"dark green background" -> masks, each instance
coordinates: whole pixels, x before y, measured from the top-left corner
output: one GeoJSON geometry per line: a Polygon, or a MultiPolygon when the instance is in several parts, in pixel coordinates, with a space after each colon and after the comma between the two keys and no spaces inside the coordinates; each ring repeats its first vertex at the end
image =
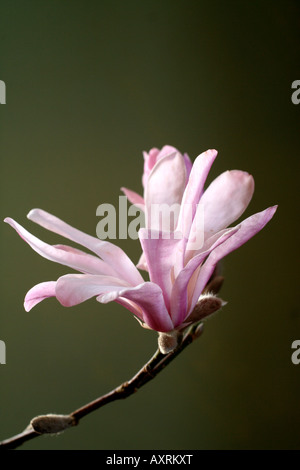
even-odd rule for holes
{"type": "MultiPolygon", "coordinates": [[[[0,77],[7,85],[7,104],[0,107],[1,219],[9,215],[49,243],[61,243],[61,239],[28,221],[25,216],[32,207],[40,207],[95,236],[97,206],[103,202],[117,204],[121,185],[141,192],[142,151],[168,144],[188,153],[192,159],[208,148],[218,148],[219,156],[209,177],[209,181],[224,170],[237,168],[248,171],[255,176],[256,192],[245,217],[276,203],[280,207],[273,220],[260,234],[226,258],[223,268],[226,279],[221,295],[229,304],[207,323],[204,335],[152,382],[128,400],[111,404],[83,420],[80,426],[53,438],[42,437],[24,445],[23,449],[257,449],[300,448],[300,367],[291,363],[291,343],[300,336],[298,264],[299,122],[300,107],[291,102],[291,82],[300,78],[299,61],[300,6],[298,1],[222,1],[162,0],[158,1],[74,0],[0,0],[0,77]]],[[[63,308],[54,298],[44,302],[27,314],[23,309],[23,298],[28,289],[38,282],[56,279],[70,270],[39,257],[7,225],[1,223],[1,302],[0,339],[6,342],[8,364],[0,366],[0,440],[21,431],[33,416],[49,412],[66,413],[105,393],[133,375],[156,349],[156,334],[141,328],[128,311],[116,304],[100,305],[94,299],[71,309],[63,308]]],[[[139,260],[140,248],[138,241],[115,240],[135,261],[139,260]]]]}

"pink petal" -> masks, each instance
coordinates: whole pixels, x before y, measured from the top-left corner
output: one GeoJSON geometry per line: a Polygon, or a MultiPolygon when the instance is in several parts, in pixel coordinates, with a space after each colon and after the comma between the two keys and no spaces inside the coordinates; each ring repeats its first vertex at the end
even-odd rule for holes
{"type": "Polygon", "coordinates": [[[143,184],[144,188],[146,187],[148,180],[148,178],[153,168],[158,161],[164,157],[173,153],[174,153],[178,152],[176,148],[172,146],[166,145],[160,150],[156,148],[154,148],[149,151],[149,153],[145,152],[143,152],[144,160],[144,171],[142,179],[143,184]]]}
{"type": "Polygon", "coordinates": [[[92,274],[100,274],[112,276],[117,277],[116,271],[110,266],[99,258],[93,255],[84,252],[76,248],[67,245],[57,244],[52,246],[53,247],[75,255],[81,255],[88,264],[87,268],[90,269],[80,270],[80,271],[85,273],[92,274]]]}
{"type": "Polygon", "coordinates": [[[148,272],[148,267],[145,255],[143,252],[142,255],[141,255],[139,260],[137,264],[137,268],[141,270],[144,270],[148,272]]]}
{"type": "Polygon", "coordinates": [[[106,303],[118,298],[120,299],[124,298],[129,300],[139,306],[143,313],[143,318],[140,319],[153,330],[164,332],[172,330],[174,326],[165,305],[162,292],[159,286],[151,282],[144,282],[144,283],[133,288],[125,289],[122,291],[109,293],[96,298],[102,303],[106,303]]]}
{"type": "Polygon", "coordinates": [[[252,176],[246,172],[235,170],[224,172],[213,181],[203,194],[200,203],[204,211],[204,228],[206,237],[227,227],[238,219],[244,212],[253,196],[254,188],[254,180],[252,176]]]}
{"type": "Polygon", "coordinates": [[[150,173],[155,164],[157,159],[157,155],[159,154],[160,150],[157,148],[152,148],[148,153],[144,151],[143,153],[144,161],[144,171],[142,179],[142,181],[144,188],[145,188],[150,173]]]}
{"type": "Polygon", "coordinates": [[[190,175],[189,180],[183,195],[180,214],[177,228],[183,233],[186,238],[188,237],[192,223],[201,195],[202,195],[205,182],[210,169],[217,155],[217,150],[208,150],[200,154],[196,159],[193,165],[190,175]]]}
{"type": "Polygon", "coordinates": [[[187,182],[188,182],[189,177],[193,164],[190,159],[189,155],[185,153],[183,156],[186,168],[186,172],[187,182]]]}
{"type": "Polygon", "coordinates": [[[172,154],[177,153],[181,153],[174,147],[169,145],[165,145],[165,147],[164,145],[158,154],[157,153],[156,159],[156,163],[161,159],[172,154]]]}
{"type": "Polygon", "coordinates": [[[134,314],[138,319],[142,319],[143,317],[143,312],[141,308],[135,303],[125,298],[119,297],[117,298],[116,298],[115,302],[121,305],[134,314]]]}
{"type": "Polygon", "coordinates": [[[194,295],[188,296],[188,285],[194,273],[208,255],[220,245],[224,244],[228,238],[233,237],[236,232],[237,232],[238,228],[233,228],[219,234],[219,237],[214,237],[209,247],[204,251],[199,251],[187,264],[180,272],[176,278],[173,287],[171,297],[171,305],[170,309],[173,322],[176,326],[180,325],[185,319],[191,309],[189,304],[194,295]]]}
{"type": "Polygon", "coordinates": [[[30,245],[33,250],[43,257],[54,262],[56,262],[82,272],[93,274],[102,274],[115,275],[115,271],[106,263],[96,257],[78,250],[62,245],[52,246],[42,241],[30,233],[11,218],[6,218],[5,221],[13,227],[21,237],[25,241],[30,245]]]}
{"type": "Polygon", "coordinates": [[[110,276],[81,274],[69,274],[58,278],[56,286],[56,297],[61,304],[66,307],[70,307],[81,303],[91,298],[111,291],[116,292],[124,290],[124,287],[129,287],[130,285],[124,281],[110,276]]]}
{"type": "Polygon", "coordinates": [[[144,280],[132,262],[122,249],[115,245],[109,242],[100,240],[82,232],[72,227],[51,214],[39,209],[34,209],[26,216],[31,220],[49,230],[73,241],[81,245],[94,252],[118,274],[118,277],[124,278],[133,285],[137,285],[144,280]]]}
{"type": "MultiPolygon", "coordinates": [[[[148,179],[145,192],[146,216],[146,226],[150,228],[161,230],[170,230],[169,220],[166,221],[167,226],[165,226],[164,218],[160,224],[160,222],[151,217],[151,209],[164,207],[170,207],[172,206],[179,210],[180,209],[175,206],[180,204],[186,183],[186,169],[184,160],[181,154],[177,152],[164,157],[157,162],[148,179]]],[[[176,214],[173,226],[176,226],[176,214]]]]}
{"type": "Polygon", "coordinates": [[[231,252],[235,250],[245,243],[260,231],[271,219],[276,211],[277,206],[273,206],[259,213],[257,213],[246,219],[238,226],[239,230],[222,244],[212,251],[200,270],[198,280],[194,292],[191,304],[191,309],[193,308],[212,274],[218,261],[223,258],[231,252]]]}
{"type": "Polygon", "coordinates": [[[177,229],[183,233],[183,239],[179,250],[178,251],[175,267],[175,273],[178,273],[183,268],[184,264],[185,251],[192,225],[200,198],[203,192],[205,182],[210,169],[217,155],[217,150],[208,150],[200,154],[196,159],[191,170],[189,180],[183,195],[179,217],[177,227],[177,229]]]}
{"type": "MultiPolygon", "coordinates": [[[[139,308],[133,310],[137,316],[151,328],[160,331],[168,331],[173,328],[173,324],[170,319],[169,315],[165,306],[161,289],[156,284],[143,282],[143,283],[133,288],[129,286],[117,279],[107,276],[73,274],[60,277],[57,282],[56,289],[56,297],[63,306],[70,307],[81,303],[95,296],[100,303],[107,303],[113,301],[120,301],[121,304],[123,299],[127,299],[130,303],[130,308],[131,312],[134,304],[139,308]]],[[[122,305],[126,306],[124,301],[122,305]]]]}
{"type": "Polygon", "coordinates": [[[43,282],[35,286],[28,291],[25,297],[24,303],[24,307],[27,312],[28,312],[37,304],[43,300],[50,297],[55,297],[55,293],[56,281],[49,281],[47,282],[43,282]]]}
{"type": "Polygon", "coordinates": [[[123,191],[127,198],[130,202],[143,210],[144,210],[145,203],[143,197],[138,194],[135,192],[124,187],[122,187],[121,190],[123,191]]]}
{"type": "Polygon", "coordinates": [[[191,259],[198,255],[209,250],[216,247],[216,243],[218,244],[221,242],[225,241],[225,237],[227,237],[227,235],[231,235],[230,236],[238,230],[238,226],[234,228],[229,228],[221,230],[208,238],[204,240],[203,244],[200,249],[192,250],[188,250],[188,244],[186,250],[184,262],[184,266],[186,266],[191,259]]]}
{"type": "Polygon", "coordinates": [[[176,249],[181,240],[175,238],[176,234],[165,233],[148,229],[140,229],[139,233],[139,237],[145,257],[151,281],[159,285],[162,290],[167,310],[169,307],[173,281],[173,267],[175,260],[176,249]]]}

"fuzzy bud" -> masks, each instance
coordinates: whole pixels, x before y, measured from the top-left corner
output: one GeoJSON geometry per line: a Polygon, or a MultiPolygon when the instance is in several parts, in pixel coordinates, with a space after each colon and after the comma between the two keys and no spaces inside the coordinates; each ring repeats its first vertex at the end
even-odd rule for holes
{"type": "Polygon", "coordinates": [[[43,415],[35,417],[31,420],[30,424],[34,430],[38,433],[42,434],[47,433],[57,433],[61,432],[70,427],[76,425],[76,419],[70,415],[66,415],[46,414],[48,415],[43,415]]]}
{"type": "Polygon", "coordinates": [[[162,333],[164,332],[159,332],[158,335],[158,345],[161,353],[163,354],[167,354],[174,350],[178,345],[178,340],[180,333],[176,330],[171,330],[173,331],[162,333]]]}
{"type": "Polygon", "coordinates": [[[203,323],[199,323],[194,332],[195,337],[198,338],[202,335],[204,327],[204,324],[203,323]]]}
{"type": "Polygon", "coordinates": [[[199,321],[209,316],[218,310],[226,304],[223,300],[211,294],[205,294],[200,297],[198,302],[189,316],[186,321],[194,323],[199,321]]]}

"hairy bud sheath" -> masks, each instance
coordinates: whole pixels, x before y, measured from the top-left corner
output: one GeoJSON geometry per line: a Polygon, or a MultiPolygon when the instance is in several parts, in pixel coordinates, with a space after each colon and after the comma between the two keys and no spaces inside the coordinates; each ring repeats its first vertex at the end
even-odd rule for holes
{"type": "Polygon", "coordinates": [[[227,303],[219,298],[213,295],[208,293],[203,295],[199,298],[198,302],[189,316],[186,321],[194,323],[202,320],[206,318],[214,313],[223,307],[227,303]]]}
{"type": "Polygon", "coordinates": [[[49,433],[58,433],[64,431],[64,430],[77,424],[75,418],[70,415],[66,415],[46,414],[48,415],[43,415],[35,417],[31,420],[30,424],[34,430],[38,433],[42,434],[49,433]]]}
{"type": "Polygon", "coordinates": [[[174,350],[178,345],[178,341],[180,334],[180,332],[176,330],[172,330],[172,331],[164,333],[160,332],[158,334],[158,345],[161,353],[163,354],[167,354],[174,350]]]}

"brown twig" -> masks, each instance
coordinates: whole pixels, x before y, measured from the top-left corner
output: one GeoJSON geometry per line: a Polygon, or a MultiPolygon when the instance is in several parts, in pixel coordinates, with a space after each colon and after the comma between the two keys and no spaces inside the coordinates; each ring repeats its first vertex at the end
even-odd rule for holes
{"type": "Polygon", "coordinates": [[[198,323],[187,328],[179,345],[174,350],[167,354],[162,354],[159,349],[155,353],[152,357],[140,370],[136,375],[113,390],[67,415],[56,415],[50,414],[36,417],[32,419],[29,425],[23,432],[1,442],[0,443],[0,449],[15,449],[27,441],[44,434],[54,434],[65,430],[78,424],[80,419],[103,406],[109,403],[117,400],[126,398],[134,393],[140,388],[151,380],[172,361],[191,343],[202,334],[203,329],[203,325],[198,323]]]}

